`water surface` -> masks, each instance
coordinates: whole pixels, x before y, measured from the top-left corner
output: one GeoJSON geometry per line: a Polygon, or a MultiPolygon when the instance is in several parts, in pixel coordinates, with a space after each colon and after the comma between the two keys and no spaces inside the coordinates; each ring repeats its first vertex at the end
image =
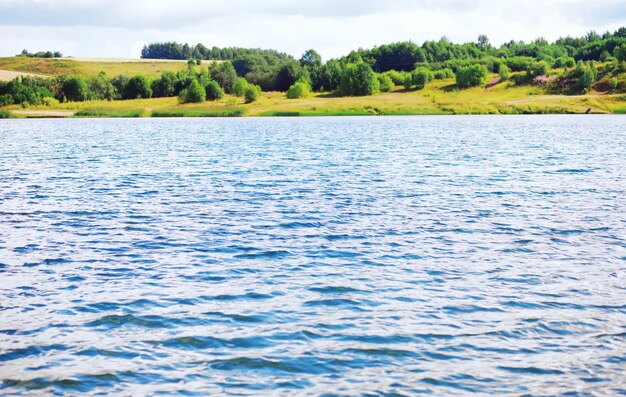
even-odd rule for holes
{"type": "Polygon", "coordinates": [[[522,116],[514,117],[427,117],[254,119],[0,120],[0,395],[72,394],[179,395],[355,395],[394,396],[423,394],[595,395],[626,394],[626,155],[626,118],[617,116],[522,116]]]}

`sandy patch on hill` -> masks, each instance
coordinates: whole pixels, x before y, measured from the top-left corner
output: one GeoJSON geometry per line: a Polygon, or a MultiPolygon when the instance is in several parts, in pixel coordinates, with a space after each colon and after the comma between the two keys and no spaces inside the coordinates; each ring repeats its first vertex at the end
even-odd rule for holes
{"type": "Polygon", "coordinates": [[[0,70],[0,81],[9,81],[19,76],[29,76],[44,77],[44,78],[49,76],[27,73],[14,71],[3,70],[0,70]]]}

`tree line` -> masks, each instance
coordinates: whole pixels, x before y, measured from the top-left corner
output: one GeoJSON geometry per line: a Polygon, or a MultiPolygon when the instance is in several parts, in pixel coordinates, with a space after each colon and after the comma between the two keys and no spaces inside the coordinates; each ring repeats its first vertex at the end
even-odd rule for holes
{"type": "Polygon", "coordinates": [[[63,56],[62,52],[58,51],[39,51],[34,53],[30,53],[27,49],[23,49],[21,53],[16,55],[17,56],[29,57],[34,58],[62,58],[63,56]]]}
{"type": "Polygon", "coordinates": [[[539,39],[527,44],[513,41],[496,48],[492,46],[486,36],[481,35],[475,43],[454,44],[444,39],[437,42],[425,42],[422,47],[410,42],[394,43],[367,50],[359,49],[343,57],[323,62],[322,57],[313,49],[307,51],[298,59],[273,50],[231,48],[221,49],[214,47],[210,49],[199,44],[193,47],[171,43],[155,43],[145,47],[142,56],[151,57],[181,57],[187,54],[229,59],[214,63],[196,72],[197,59],[189,58],[187,68],[176,73],[164,72],[159,78],[150,80],[144,76],[120,76],[110,77],[103,73],[88,79],[81,76],[63,76],[47,79],[28,77],[19,78],[7,83],[0,83],[0,106],[11,104],[40,104],[52,101],[80,101],[100,99],[111,100],[177,96],[182,103],[221,99],[225,93],[245,98],[246,102],[254,102],[262,91],[282,91],[289,98],[303,98],[314,92],[330,92],[340,96],[361,96],[387,92],[399,87],[409,90],[423,90],[432,80],[455,78],[456,89],[486,85],[488,73],[498,73],[500,80],[510,80],[510,85],[532,84],[545,86],[548,91],[568,94],[588,91],[601,77],[606,79],[612,89],[618,89],[621,84],[616,76],[626,71],[626,28],[621,28],[611,34],[598,35],[592,32],[581,38],[564,38],[552,43],[539,39]]]}

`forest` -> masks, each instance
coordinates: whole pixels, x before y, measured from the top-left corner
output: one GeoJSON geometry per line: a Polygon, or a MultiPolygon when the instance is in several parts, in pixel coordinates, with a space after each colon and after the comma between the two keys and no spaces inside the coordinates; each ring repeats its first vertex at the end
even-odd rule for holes
{"type": "MultiPolygon", "coordinates": [[[[615,92],[625,92],[626,83],[621,77],[626,71],[626,26],[612,33],[599,34],[592,31],[579,38],[564,37],[551,43],[541,38],[531,42],[511,41],[497,47],[490,44],[488,37],[481,35],[473,43],[455,44],[444,38],[437,41],[426,41],[421,45],[411,42],[401,42],[355,50],[342,57],[324,62],[318,52],[312,49],[307,51],[299,58],[274,50],[207,47],[201,44],[193,46],[172,42],[148,44],[141,52],[142,59],[187,59],[187,67],[177,73],[163,72],[159,78],[151,80],[144,76],[109,76],[104,73],[88,78],[78,75],[62,75],[50,78],[22,77],[0,84],[0,106],[15,104],[35,105],[59,102],[95,100],[116,100],[178,96],[180,103],[199,102],[221,99],[225,93],[244,98],[247,103],[254,102],[262,91],[284,91],[287,98],[303,98],[314,92],[325,92],[337,96],[367,96],[402,88],[409,91],[422,89],[434,79],[454,79],[454,90],[487,85],[488,74],[497,74],[499,80],[514,85],[539,85],[552,94],[584,94],[601,81],[615,92]],[[198,71],[196,66],[204,63],[209,64],[198,71]]],[[[24,50],[20,56],[55,56],[61,54],[53,52],[31,54],[24,50]]]]}

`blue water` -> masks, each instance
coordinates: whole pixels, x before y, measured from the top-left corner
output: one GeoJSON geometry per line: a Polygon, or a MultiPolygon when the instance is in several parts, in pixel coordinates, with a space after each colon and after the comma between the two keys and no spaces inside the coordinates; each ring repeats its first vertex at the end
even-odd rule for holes
{"type": "Polygon", "coordinates": [[[626,394],[626,116],[522,116],[514,117],[448,117],[268,119],[0,120],[0,395],[70,394],[169,395],[330,395],[406,396],[419,394],[598,395],[626,394]]]}

